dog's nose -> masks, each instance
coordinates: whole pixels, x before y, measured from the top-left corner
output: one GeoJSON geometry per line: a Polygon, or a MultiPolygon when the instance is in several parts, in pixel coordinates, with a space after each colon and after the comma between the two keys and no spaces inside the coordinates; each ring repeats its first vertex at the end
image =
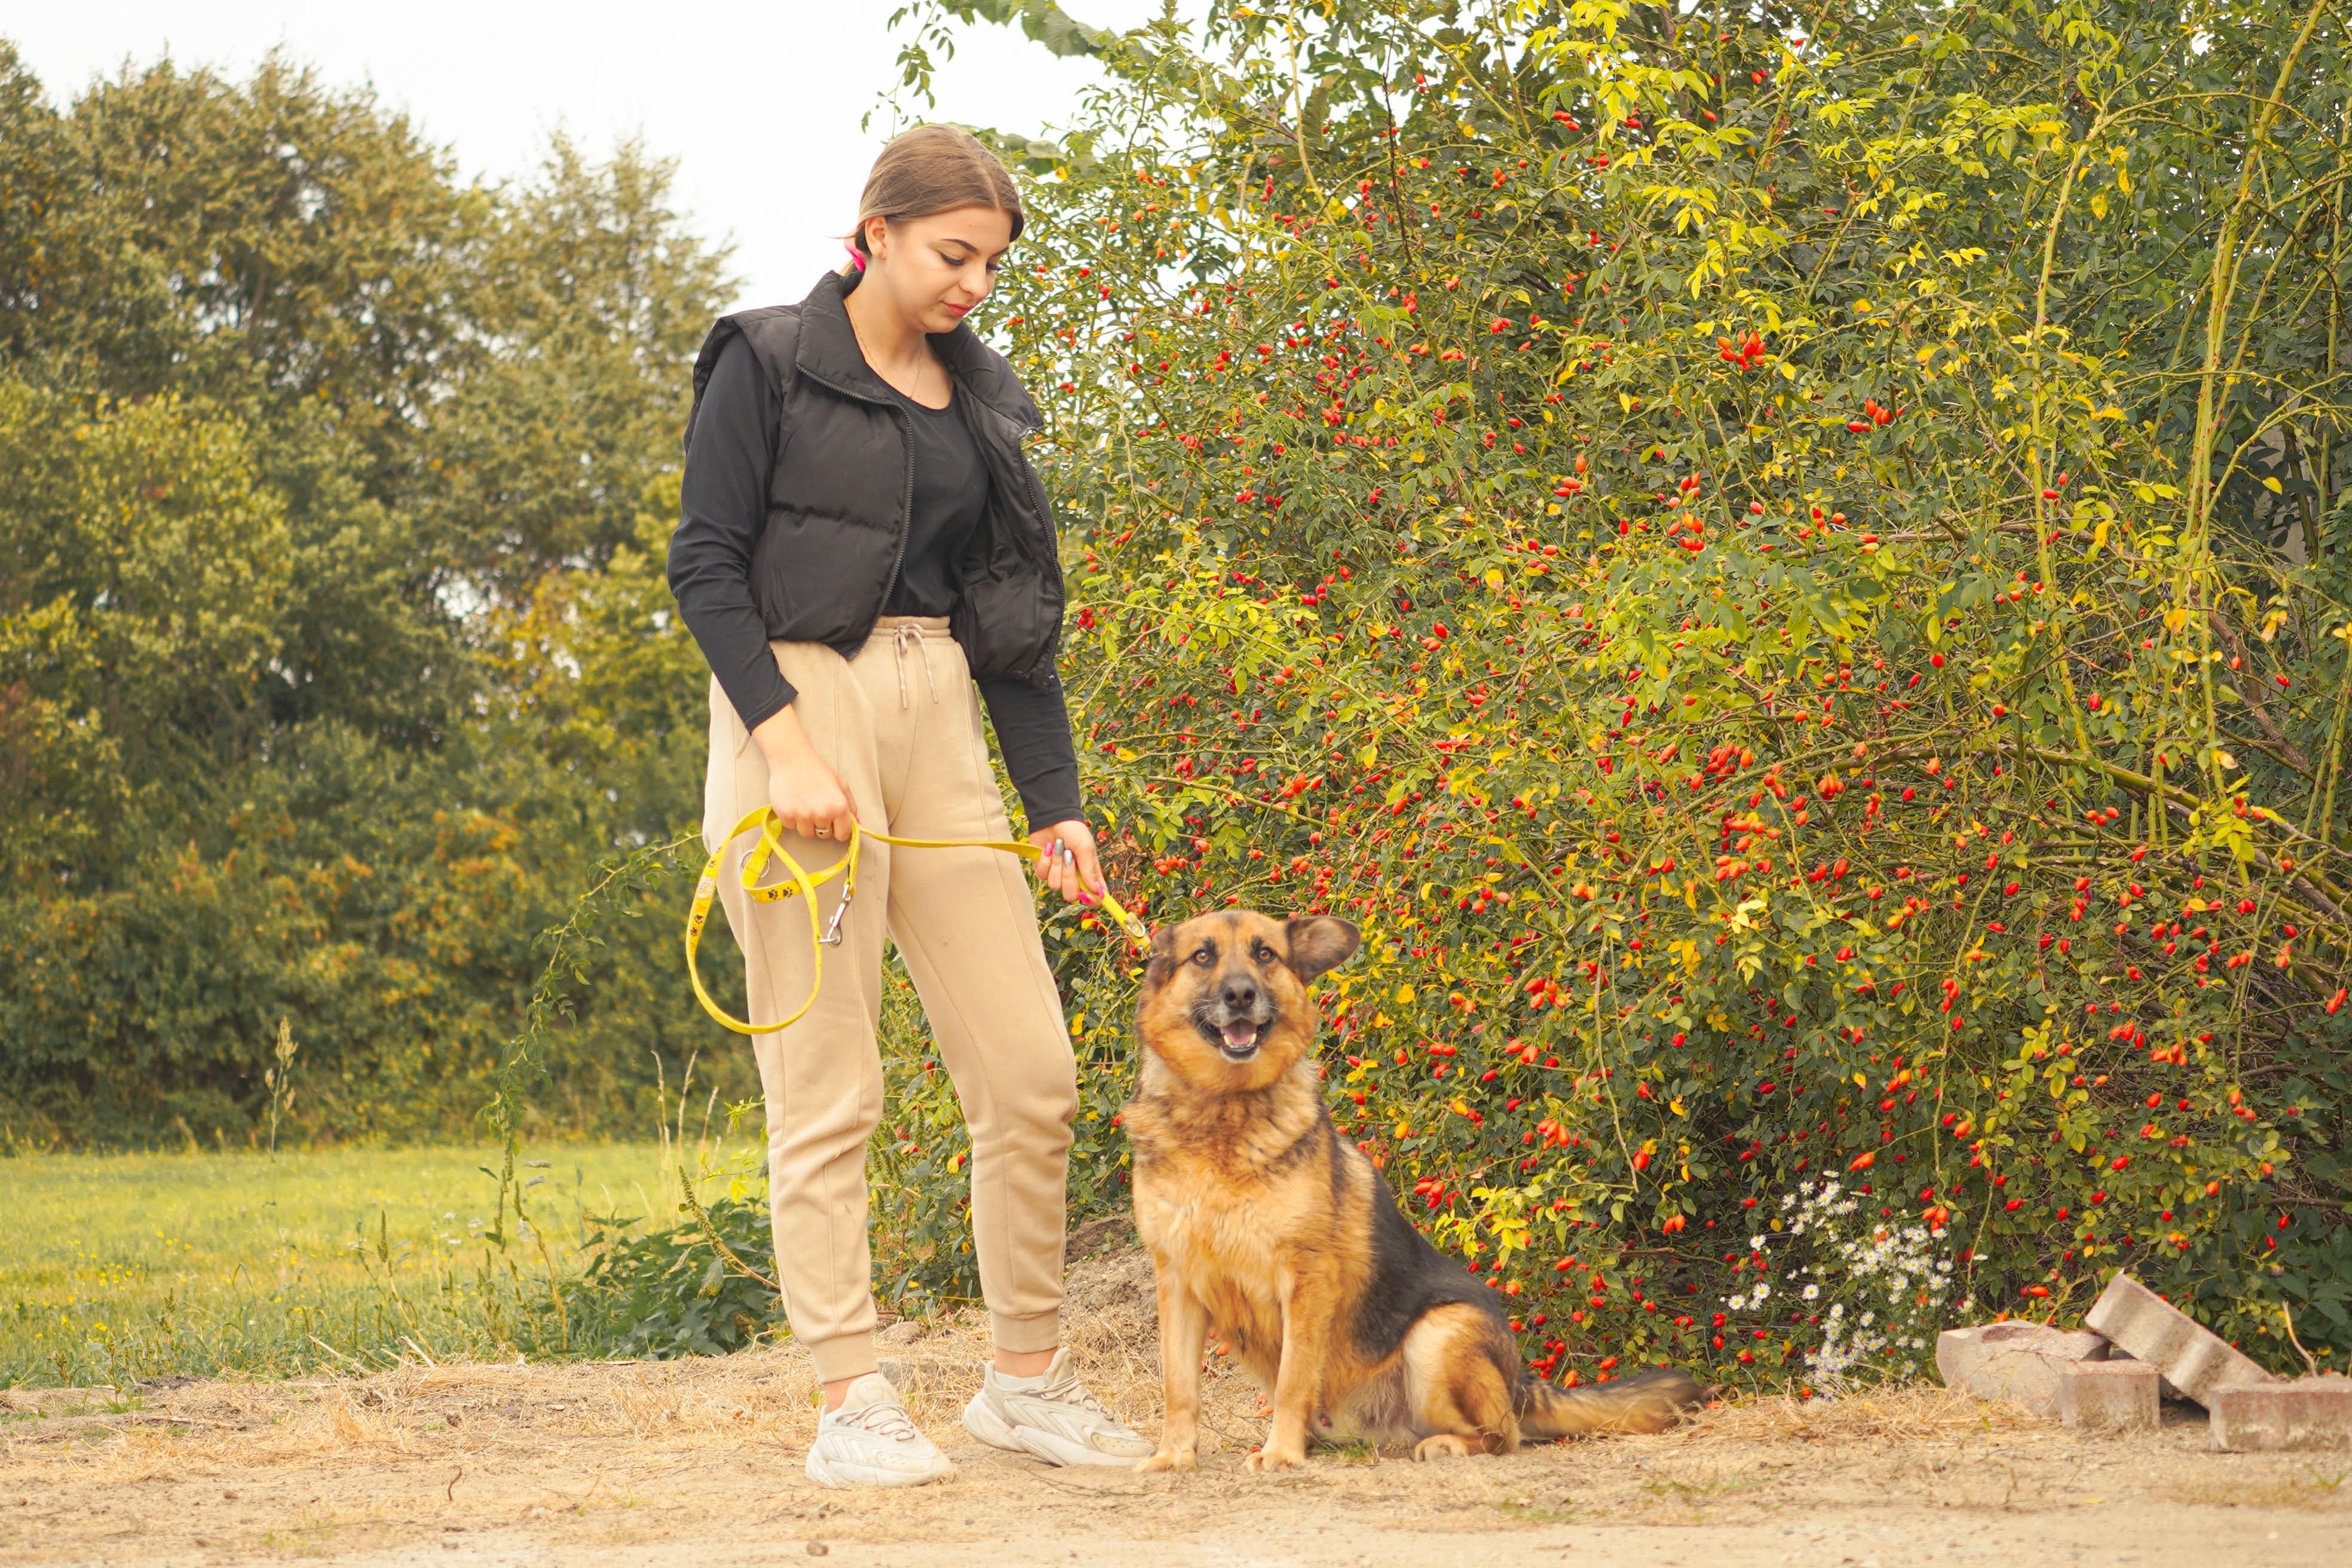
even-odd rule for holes
{"type": "Polygon", "coordinates": [[[1245,1009],[1253,1007],[1256,1003],[1258,993],[1255,984],[1246,977],[1226,980],[1222,985],[1221,995],[1223,1003],[1228,1009],[1245,1009]]]}

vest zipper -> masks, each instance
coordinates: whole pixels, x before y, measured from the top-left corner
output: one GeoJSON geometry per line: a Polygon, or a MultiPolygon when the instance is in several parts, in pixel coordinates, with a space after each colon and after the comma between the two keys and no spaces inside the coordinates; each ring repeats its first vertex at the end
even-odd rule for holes
{"type": "Polygon", "coordinates": [[[901,517],[891,571],[873,617],[865,632],[871,635],[872,626],[885,611],[900,576],[910,528],[915,471],[914,442],[909,416],[894,402],[877,398],[840,384],[816,373],[804,370],[801,374],[845,397],[874,406],[886,407],[898,426],[906,456],[907,476],[902,496],[901,517]]]}

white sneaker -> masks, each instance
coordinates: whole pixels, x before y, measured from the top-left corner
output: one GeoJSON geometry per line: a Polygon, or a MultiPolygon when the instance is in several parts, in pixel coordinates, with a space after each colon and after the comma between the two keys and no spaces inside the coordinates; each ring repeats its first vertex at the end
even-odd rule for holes
{"type": "Polygon", "coordinates": [[[967,1430],[982,1442],[1004,1450],[1026,1453],[1054,1465],[1130,1466],[1154,1453],[1154,1444],[1121,1425],[1085,1387],[1070,1369],[1067,1349],[1057,1350],[1045,1374],[1030,1378],[1005,1377],[992,1366],[985,1372],[982,1386],[965,1408],[963,1419],[967,1430]]]}
{"type": "Polygon", "coordinates": [[[806,1460],[809,1479],[828,1488],[913,1486],[944,1479],[953,1473],[950,1460],[916,1427],[893,1385],[878,1371],[860,1376],[848,1386],[841,1409],[823,1413],[806,1460]]]}

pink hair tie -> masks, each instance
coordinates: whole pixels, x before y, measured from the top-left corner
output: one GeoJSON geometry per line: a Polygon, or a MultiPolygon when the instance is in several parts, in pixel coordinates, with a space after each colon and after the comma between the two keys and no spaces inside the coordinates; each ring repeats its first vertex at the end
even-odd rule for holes
{"type": "Polygon", "coordinates": [[[850,239],[845,239],[844,244],[850,256],[855,270],[861,272],[866,269],[867,258],[850,239]]]}

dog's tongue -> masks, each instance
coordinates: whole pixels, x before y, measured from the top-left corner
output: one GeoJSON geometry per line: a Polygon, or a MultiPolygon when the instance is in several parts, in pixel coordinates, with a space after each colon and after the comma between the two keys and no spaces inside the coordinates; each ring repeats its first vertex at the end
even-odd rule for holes
{"type": "Polygon", "coordinates": [[[1253,1043],[1257,1034],[1257,1025],[1246,1022],[1234,1022],[1223,1026],[1222,1034],[1224,1044],[1229,1047],[1238,1049],[1253,1043]]]}

